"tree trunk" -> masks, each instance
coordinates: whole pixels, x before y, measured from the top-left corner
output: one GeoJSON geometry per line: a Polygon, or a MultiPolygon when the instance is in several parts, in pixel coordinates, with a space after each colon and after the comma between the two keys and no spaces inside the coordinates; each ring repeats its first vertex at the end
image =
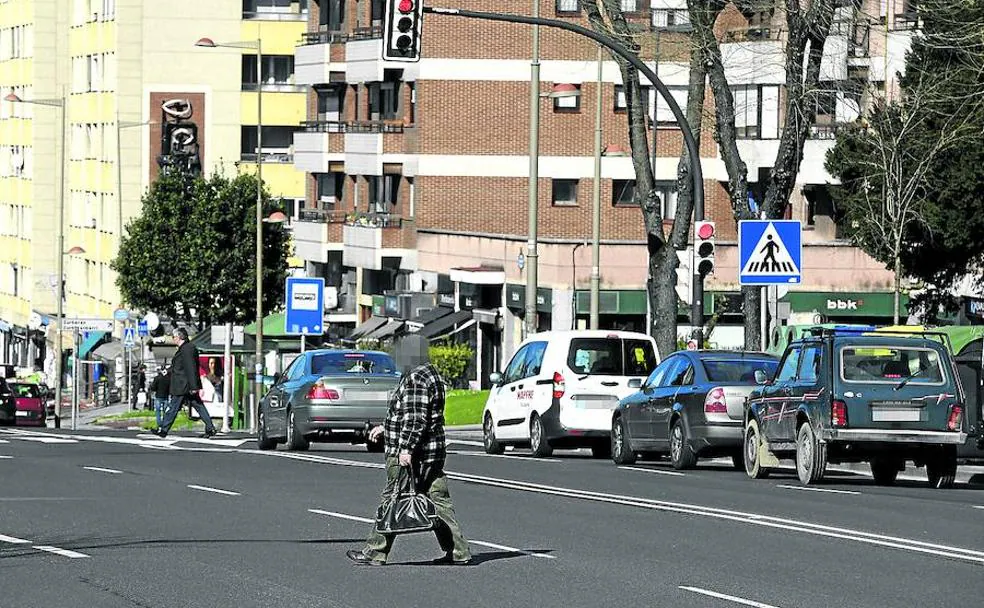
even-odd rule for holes
{"type": "Polygon", "coordinates": [[[900,302],[901,280],[901,259],[900,250],[896,249],[894,257],[894,282],[893,305],[893,325],[898,325],[900,322],[900,302]]]}
{"type": "Polygon", "coordinates": [[[761,310],[763,303],[762,292],[763,288],[759,286],[744,286],[741,288],[742,294],[742,310],[744,318],[744,332],[745,348],[751,350],[759,350],[762,345],[761,318],[761,310]]]}

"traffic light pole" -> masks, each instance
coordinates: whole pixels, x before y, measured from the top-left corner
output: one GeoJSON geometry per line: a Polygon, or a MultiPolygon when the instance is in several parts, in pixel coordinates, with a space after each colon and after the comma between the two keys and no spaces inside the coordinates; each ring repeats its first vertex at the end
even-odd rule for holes
{"type": "MultiPolygon", "coordinates": [[[[698,147],[691,128],[682,110],[667,88],[658,77],[655,71],[647,66],[640,58],[614,39],[598,33],[591,29],[565,21],[519,15],[475,11],[462,9],[423,6],[423,12],[442,15],[492,21],[550,27],[569,31],[588,38],[600,44],[624,59],[641,73],[650,81],[669,107],[682,131],[684,142],[687,152],[693,184],[694,206],[694,222],[704,220],[704,195],[703,180],[698,147]]],[[[703,278],[694,267],[693,274],[691,315],[695,338],[700,347],[703,343],[703,278]]]]}

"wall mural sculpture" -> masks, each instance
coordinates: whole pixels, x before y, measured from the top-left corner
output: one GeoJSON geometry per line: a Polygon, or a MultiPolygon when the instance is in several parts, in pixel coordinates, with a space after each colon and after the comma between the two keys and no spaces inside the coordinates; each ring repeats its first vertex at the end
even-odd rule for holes
{"type": "Polygon", "coordinates": [[[161,152],[157,159],[158,166],[162,169],[175,169],[191,175],[201,175],[201,161],[199,147],[198,127],[191,119],[193,112],[193,107],[191,101],[187,99],[168,99],[161,104],[161,152]]]}

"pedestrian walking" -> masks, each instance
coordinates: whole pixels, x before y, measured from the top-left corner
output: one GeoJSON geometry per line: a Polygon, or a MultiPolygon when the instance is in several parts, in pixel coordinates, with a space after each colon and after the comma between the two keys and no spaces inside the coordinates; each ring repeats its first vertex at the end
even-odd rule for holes
{"type": "Polygon", "coordinates": [[[198,369],[199,351],[188,339],[187,331],[183,328],[177,328],[171,333],[178,347],[172,359],[170,386],[170,399],[161,426],[155,433],[161,437],[166,437],[178,413],[185,403],[189,403],[197,412],[207,427],[202,437],[207,438],[214,436],[217,432],[209,414],[198,393],[202,387],[198,369]]]}
{"type": "MultiPolygon", "coordinates": [[[[412,334],[402,338],[394,347],[394,357],[403,379],[390,401],[384,424],[371,429],[369,439],[374,442],[384,439],[387,481],[381,496],[381,505],[387,505],[396,489],[401,467],[409,467],[417,482],[417,490],[429,497],[436,507],[437,516],[434,531],[444,556],[434,561],[435,564],[464,565],[471,563],[470,549],[456,519],[444,469],[446,454],[444,420],[445,384],[438,371],[429,361],[427,339],[412,334]]],[[[395,537],[391,534],[381,534],[373,527],[362,550],[348,550],[347,557],[358,565],[382,565],[386,563],[395,537]]]]}
{"type": "Polygon", "coordinates": [[[161,367],[159,372],[151,384],[151,389],[153,393],[156,424],[159,430],[162,426],[163,418],[170,395],[170,371],[168,366],[165,365],[161,367]]]}

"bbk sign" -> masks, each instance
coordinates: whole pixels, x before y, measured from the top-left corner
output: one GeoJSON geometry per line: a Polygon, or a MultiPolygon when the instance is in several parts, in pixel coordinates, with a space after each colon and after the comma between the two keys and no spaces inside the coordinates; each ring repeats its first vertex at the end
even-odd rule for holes
{"type": "Polygon", "coordinates": [[[864,300],[844,299],[826,299],[826,307],[828,311],[832,311],[837,310],[841,311],[850,310],[857,310],[864,305],[864,300]]]}

